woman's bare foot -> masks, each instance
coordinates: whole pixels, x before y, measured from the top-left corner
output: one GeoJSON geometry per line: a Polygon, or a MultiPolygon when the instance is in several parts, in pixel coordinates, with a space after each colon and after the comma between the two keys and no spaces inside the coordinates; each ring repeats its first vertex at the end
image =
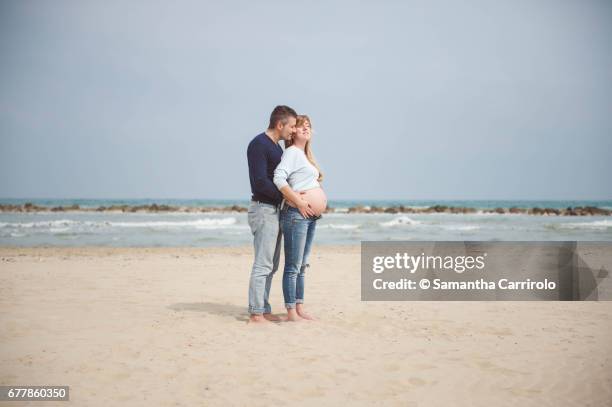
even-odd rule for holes
{"type": "Polygon", "coordinates": [[[303,304],[299,303],[297,304],[296,305],[296,312],[299,316],[300,317],[306,320],[316,320],[315,318],[306,312],[305,312],[303,304]]]}
{"type": "Polygon", "coordinates": [[[298,315],[295,309],[291,308],[288,308],[287,311],[287,315],[285,320],[289,322],[297,322],[301,321],[301,319],[298,315]]]}

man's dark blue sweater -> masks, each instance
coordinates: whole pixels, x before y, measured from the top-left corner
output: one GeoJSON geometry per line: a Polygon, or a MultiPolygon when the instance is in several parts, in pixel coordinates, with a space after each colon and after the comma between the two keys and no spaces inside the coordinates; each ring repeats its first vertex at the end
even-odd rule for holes
{"type": "Polygon", "coordinates": [[[249,144],[247,150],[247,154],[249,170],[249,175],[252,194],[252,200],[263,202],[274,205],[280,204],[283,198],[282,194],[277,188],[273,182],[274,171],[280,162],[284,150],[263,132],[254,138],[249,144]]]}

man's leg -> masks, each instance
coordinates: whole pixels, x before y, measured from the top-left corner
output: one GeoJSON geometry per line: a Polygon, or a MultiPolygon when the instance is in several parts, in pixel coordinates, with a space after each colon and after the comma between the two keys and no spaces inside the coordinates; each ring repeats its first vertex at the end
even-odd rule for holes
{"type": "MultiPolygon", "coordinates": [[[[271,313],[271,307],[269,303],[269,296],[273,278],[279,267],[280,256],[281,248],[282,232],[280,227],[279,227],[277,235],[275,247],[273,257],[272,267],[272,271],[267,275],[264,296],[264,313],[269,314],[271,313]]],[[[276,215],[278,222],[278,211],[276,215]]]]}
{"type": "Polygon", "coordinates": [[[251,203],[248,214],[249,224],[254,237],[254,261],[251,273],[249,288],[249,313],[253,315],[261,315],[270,311],[270,308],[266,309],[266,291],[266,287],[273,268],[276,242],[278,239],[279,228],[278,219],[276,215],[277,210],[273,206],[259,203],[251,203]]]}

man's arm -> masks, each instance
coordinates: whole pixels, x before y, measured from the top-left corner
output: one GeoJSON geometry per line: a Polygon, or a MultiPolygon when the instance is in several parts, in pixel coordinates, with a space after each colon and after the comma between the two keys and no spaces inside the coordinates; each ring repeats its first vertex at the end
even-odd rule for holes
{"type": "Polygon", "coordinates": [[[249,175],[254,186],[255,192],[264,195],[273,200],[279,201],[282,200],[282,195],[271,180],[267,176],[267,158],[263,147],[257,143],[249,145],[247,151],[247,155],[249,170],[249,175]]]}

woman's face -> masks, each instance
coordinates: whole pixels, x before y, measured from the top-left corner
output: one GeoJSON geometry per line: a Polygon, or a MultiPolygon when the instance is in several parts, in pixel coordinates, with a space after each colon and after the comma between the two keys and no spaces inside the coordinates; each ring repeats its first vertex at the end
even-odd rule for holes
{"type": "Polygon", "coordinates": [[[311,130],[309,121],[305,121],[298,126],[296,126],[295,140],[303,141],[305,142],[310,140],[311,136],[311,130]]]}

